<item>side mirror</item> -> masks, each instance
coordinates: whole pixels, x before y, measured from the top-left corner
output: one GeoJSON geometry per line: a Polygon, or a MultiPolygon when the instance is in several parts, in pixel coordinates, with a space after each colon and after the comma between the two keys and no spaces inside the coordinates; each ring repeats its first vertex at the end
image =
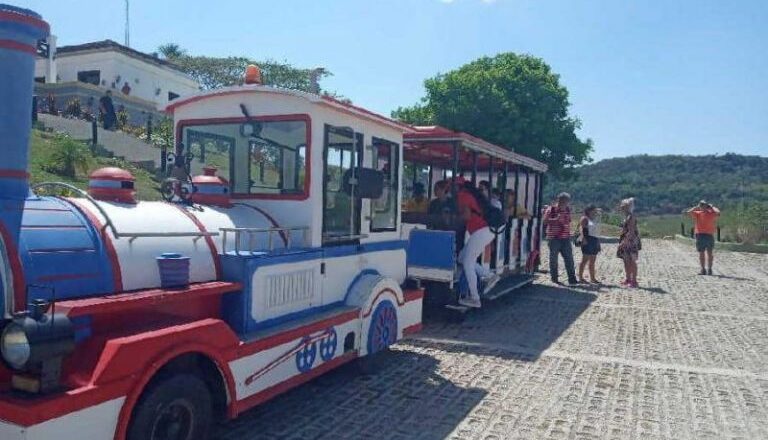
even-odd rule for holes
{"type": "Polygon", "coordinates": [[[342,185],[343,190],[347,195],[352,195],[353,189],[355,197],[363,199],[377,199],[381,197],[383,193],[384,183],[384,177],[383,173],[377,170],[369,168],[358,168],[354,170],[355,176],[352,175],[352,170],[348,170],[344,173],[342,185]]]}

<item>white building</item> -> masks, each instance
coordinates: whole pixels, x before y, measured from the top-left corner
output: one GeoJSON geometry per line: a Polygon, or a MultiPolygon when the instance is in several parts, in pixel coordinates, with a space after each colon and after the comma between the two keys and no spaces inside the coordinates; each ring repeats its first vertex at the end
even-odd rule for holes
{"type": "Polygon", "coordinates": [[[192,78],[171,62],[133,49],[110,40],[55,48],[55,39],[50,39],[51,47],[49,59],[38,58],[36,62],[35,75],[37,83],[82,83],[91,84],[103,89],[112,90],[114,97],[124,97],[131,101],[135,98],[154,103],[154,108],[162,108],[170,101],[178,97],[198,92],[200,87],[192,78]]]}

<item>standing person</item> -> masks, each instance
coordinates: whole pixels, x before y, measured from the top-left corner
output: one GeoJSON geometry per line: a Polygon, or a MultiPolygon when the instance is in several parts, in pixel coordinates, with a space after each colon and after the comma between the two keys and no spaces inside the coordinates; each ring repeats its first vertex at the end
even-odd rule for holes
{"type": "Polygon", "coordinates": [[[116,120],[117,120],[113,102],[112,99],[112,93],[108,90],[105,95],[101,97],[99,101],[100,105],[100,110],[103,117],[103,128],[109,130],[115,129],[116,120]]]}
{"type": "Polygon", "coordinates": [[[717,228],[717,220],[720,215],[719,209],[702,199],[697,206],[691,208],[686,211],[692,218],[695,226],[694,230],[696,241],[696,248],[699,254],[701,268],[700,275],[712,275],[713,255],[713,251],[715,243],[714,235],[717,228]]]}
{"type": "Polygon", "coordinates": [[[558,277],[558,261],[559,255],[562,255],[568,277],[568,282],[571,286],[577,284],[574,264],[573,251],[571,243],[571,215],[570,202],[571,198],[568,193],[563,192],[558,195],[555,202],[548,207],[543,218],[549,249],[549,260],[550,276],[553,283],[559,284],[558,277]]]}
{"type": "Polygon", "coordinates": [[[492,289],[498,281],[499,277],[478,264],[477,260],[483,253],[487,245],[493,241],[494,236],[483,216],[484,211],[478,198],[483,196],[462,177],[456,177],[454,181],[457,192],[456,201],[459,217],[465,224],[469,237],[465,245],[459,254],[458,261],[462,265],[469,289],[469,298],[459,298],[459,304],[469,307],[481,308],[481,302],[478,290],[478,276],[485,282],[485,291],[492,289]]]}
{"type": "Polygon", "coordinates": [[[579,223],[580,226],[582,259],[578,270],[579,282],[587,283],[583,276],[584,269],[588,266],[591,283],[596,284],[601,283],[596,279],[595,264],[597,255],[600,253],[601,249],[599,238],[599,225],[597,221],[597,216],[599,211],[595,205],[588,205],[585,209],[579,223]]]}
{"type": "Polygon", "coordinates": [[[637,277],[637,264],[639,253],[641,249],[641,242],[636,219],[634,214],[635,202],[635,198],[629,198],[621,201],[619,210],[625,217],[621,225],[622,231],[619,240],[617,252],[617,257],[623,260],[624,264],[626,279],[620,284],[623,286],[638,288],[637,277]]]}

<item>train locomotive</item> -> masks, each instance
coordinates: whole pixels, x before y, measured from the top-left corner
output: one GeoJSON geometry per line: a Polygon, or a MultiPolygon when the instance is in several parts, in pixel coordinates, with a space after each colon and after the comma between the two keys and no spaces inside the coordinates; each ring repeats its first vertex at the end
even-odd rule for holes
{"type": "Polygon", "coordinates": [[[407,237],[403,238],[400,216],[404,124],[331,98],[251,83],[176,99],[166,110],[174,117],[177,143],[199,159],[188,171],[195,177],[179,183],[179,197],[170,201],[142,201],[136,199],[133,176],[126,170],[108,167],[91,173],[87,191],[56,182],[29,184],[28,163],[35,46],[50,31],[47,23],[33,11],[0,4],[0,260],[1,351],[0,380],[0,439],[44,439],[60,436],[93,439],[205,439],[216,419],[227,419],[346,362],[384,351],[398,340],[421,329],[423,289],[405,285],[407,237]],[[42,195],[58,188],[67,189],[68,197],[42,195]]]}

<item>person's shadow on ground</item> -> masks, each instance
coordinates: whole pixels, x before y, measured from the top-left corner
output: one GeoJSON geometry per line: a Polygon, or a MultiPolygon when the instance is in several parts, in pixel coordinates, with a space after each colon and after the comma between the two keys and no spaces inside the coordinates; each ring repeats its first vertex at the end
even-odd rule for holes
{"type": "Polygon", "coordinates": [[[447,351],[470,352],[475,349],[501,349],[499,356],[526,361],[534,361],[545,350],[551,346],[590,305],[597,297],[598,293],[573,286],[535,284],[510,293],[494,301],[484,301],[481,309],[473,310],[459,317],[443,307],[435,306],[426,307],[424,313],[425,329],[414,338],[440,344],[440,349],[447,351]]]}

